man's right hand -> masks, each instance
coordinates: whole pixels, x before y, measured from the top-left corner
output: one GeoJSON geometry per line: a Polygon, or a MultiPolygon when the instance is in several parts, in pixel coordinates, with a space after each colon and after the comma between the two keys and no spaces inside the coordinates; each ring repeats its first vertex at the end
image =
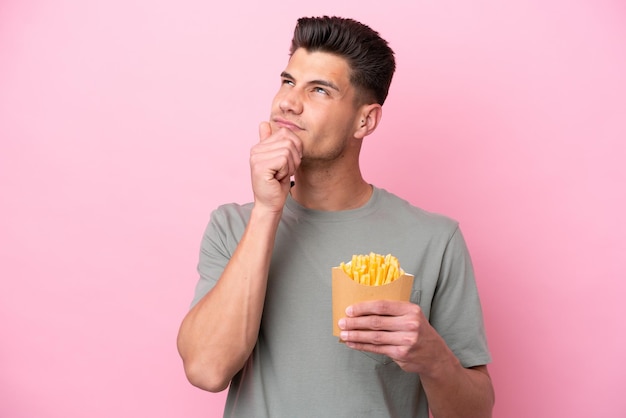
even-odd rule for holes
{"type": "Polygon", "coordinates": [[[251,149],[250,162],[255,205],[243,235],[215,286],[189,311],[179,329],[178,350],[184,362],[186,375],[192,384],[215,393],[226,388],[238,371],[242,369],[257,342],[266,294],[268,275],[277,229],[290,186],[290,178],[296,171],[301,162],[302,142],[294,133],[285,127],[273,130],[268,122],[262,122],[259,128],[260,141],[251,149]]]}
{"type": "Polygon", "coordinates": [[[273,132],[269,122],[262,122],[259,127],[259,133],[260,141],[252,147],[250,154],[250,162],[252,186],[254,195],[255,206],[263,207],[274,212],[279,212],[283,209],[290,187],[291,176],[294,175],[301,161],[302,151],[302,141],[290,129],[280,128],[273,132]]]}

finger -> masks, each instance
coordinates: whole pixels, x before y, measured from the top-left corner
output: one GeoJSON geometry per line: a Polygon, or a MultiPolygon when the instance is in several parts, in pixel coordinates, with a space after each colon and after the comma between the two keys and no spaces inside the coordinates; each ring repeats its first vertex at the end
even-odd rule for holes
{"type": "MultiPolygon", "coordinates": [[[[278,175],[277,179],[293,175],[300,163],[300,158],[298,150],[296,146],[292,140],[288,138],[276,138],[278,139],[259,143],[251,150],[251,158],[255,165],[259,164],[261,165],[268,164],[278,175]]],[[[281,132],[276,135],[280,136],[281,132]]]]}
{"type": "Polygon", "coordinates": [[[281,128],[273,133],[281,147],[285,147],[289,151],[288,162],[289,164],[286,176],[290,176],[294,174],[300,164],[302,156],[302,142],[298,136],[290,130],[285,128],[281,128]]]}
{"type": "Polygon", "coordinates": [[[346,315],[349,317],[355,317],[369,315],[394,316],[398,316],[410,314],[421,315],[421,310],[418,305],[408,302],[403,301],[381,300],[377,300],[375,301],[367,301],[354,304],[346,308],[346,315]]]}
{"type": "Polygon", "coordinates": [[[271,136],[272,132],[270,123],[265,121],[260,123],[259,128],[259,137],[261,142],[264,141],[271,136]]]}
{"type": "Polygon", "coordinates": [[[381,345],[367,344],[348,341],[349,342],[345,342],[346,346],[350,348],[355,350],[368,352],[382,355],[386,355],[393,359],[391,355],[394,351],[395,346],[381,345]]]}
{"type": "MultiPolygon", "coordinates": [[[[291,140],[278,138],[273,140],[266,140],[266,142],[260,142],[254,146],[251,152],[250,160],[252,172],[254,177],[258,174],[270,181],[273,178],[279,181],[287,181],[290,176],[294,174],[300,162],[297,150],[295,146],[291,140]]],[[[278,134],[274,136],[280,136],[280,132],[278,134]]]]}
{"type": "Polygon", "coordinates": [[[341,340],[347,343],[358,343],[362,344],[383,345],[389,345],[391,336],[392,333],[381,331],[341,331],[340,336],[341,340]]]}
{"type": "Polygon", "coordinates": [[[273,150],[278,148],[287,147],[294,153],[294,161],[299,161],[302,157],[302,141],[297,135],[290,130],[285,128],[280,128],[272,132],[271,125],[267,122],[262,122],[259,126],[259,132],[260,142],[252,148],[252,152],[260,152],[273,150]]]}
{"type": "Polygon", "coordinates": [[[299,162],[302,157],[302,147],[303,149],[302,141],[299,136],[292,131],[286,128],[279,128],[276,132],[278,137],[286,139],[291,141],[290,148],[293,152],[294,156],[293,160],[299,162]]]}
{"type": "Polygon", "coordinates": [[[349,341],[345,342],[346,346],[355,350],[387,356],[397,363],[402,369],[408,372],[417,372],[410,362],[410,351],[408,347],[400,345],[386,345],[362,343],[349,341]]]}
{"type": "Polygon", "coordinates": [[[409,347],[414,345],[417,341],[418,335],[414,333],[402,332],[370,331],[341,331],[340,336],[341,340],[349,344],[354,344],[380,346],[402,346],[409,347]]]}
{"type": "Polygon", "coordinates": [[[339,320],[338,325],[341,330],[361,330],[384,331],[395,331],[414,332],[418,331],[422,322],[416,317],[412,315],[390,316],[368,315],[364,316],[343,318],[339,320]]]}

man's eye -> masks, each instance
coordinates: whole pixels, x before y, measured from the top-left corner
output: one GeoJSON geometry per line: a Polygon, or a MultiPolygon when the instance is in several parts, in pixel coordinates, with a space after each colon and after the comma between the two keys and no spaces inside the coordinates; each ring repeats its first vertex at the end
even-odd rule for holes
{"type": "Polygon", "coordinates": [[[287,79],[283,79],[282,82],[282,84],[284,84],[292,86],[294,85],[294,82],[291,80],[287,79]]]}
{"type": "Polygon", "coordinates": [[[328,95],[328,91],[321,87],[314,87],[313,91],[316,93],[327,95],[328,95]]]}

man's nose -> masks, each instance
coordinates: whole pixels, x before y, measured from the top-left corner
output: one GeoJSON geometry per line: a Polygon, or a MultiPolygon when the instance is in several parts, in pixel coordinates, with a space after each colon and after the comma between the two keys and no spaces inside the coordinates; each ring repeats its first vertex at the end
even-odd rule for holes
{"type": "Polygon", "coordinates": [[[302,93],[296,88],[290,88],[281,98],[279,104],[281,111],[286,112],[290,112],[296,114],[300,114],[303,108],[301,95],[302,93]]]}

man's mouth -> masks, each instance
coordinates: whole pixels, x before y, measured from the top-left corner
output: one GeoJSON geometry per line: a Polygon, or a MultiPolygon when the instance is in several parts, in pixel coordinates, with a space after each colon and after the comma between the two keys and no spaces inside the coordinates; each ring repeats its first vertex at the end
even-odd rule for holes
{"type": "Polygon", "coordinates": [[[277,126],[281,127],[286,128],[292,131],[296,131],[303,130],[303,128],[299,125],[295,123],[285,119],[279,118],[274,118],[273,121],[277,126]]]}

